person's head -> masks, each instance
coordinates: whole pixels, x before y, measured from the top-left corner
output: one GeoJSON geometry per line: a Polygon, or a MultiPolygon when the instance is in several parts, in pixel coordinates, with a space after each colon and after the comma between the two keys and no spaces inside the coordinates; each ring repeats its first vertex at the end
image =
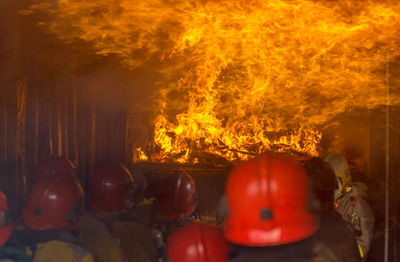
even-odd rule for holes
{"type": "Polygon", "coordinates": [[[345,187],[351,182],[351,173],[349,168],[348,163],[345,157],[335,152],[330,152],[324,157],[324,161],[328,163],[334,171],[336,178],[338,182],[338,188],[335,192],[335,195],[338,195],[343,189],[345,187]]]}
{"type": "Polygon", "coordinates": [[[318,207],[314,205],[318,202],[310,191],[309,181],[305,170],[300,164],[286,157],[269,154],[264,154],[257,159],[242,163],[231,171],[226,184],[226,193],[227,216],[225,222],[226,228],[225,235],[228,241],[234,244],[246,246],[269,246],[285,244],[302,240],[311,236],[315,233],[318,227],[318,219],[315,212],[318,207]]]}
{"type": "Polygon", "coordinates": [[[51,176],[47,178],[39,180],[33,185],[27,202],[23,210],[22,216],[25,224],[28,228],[35,230],[65,229],[70,230],[75,229],[76,223],[83,210],[83,198],[84,194],[81,186],[77,180],[66,176],[51,176]]]}
{"type": "Polygon", "coordinates": [[[305,167],[307,171],[307,173],[311,179],[312,185],[315,193],[322,203],[327,203],[331,206],[334,201],[334,192],[338,187],[335,174],[329,164],[324,161],[320,158],[314,157],[305,163],[305,167]]]}
{"type": "Polygon", "coordinates": [[[177,220],[182,219],[189,216],[194,212],[197,205],[195,186],[195,182],[191,176],[187,172],[180,170],[174,173],[167,176],[161,181],[161,186],[157,196],[156,203],[156,209],[158,213],[164,217],[169,220],[177,220]]]}
{"type": "Polygon", "coordinates": [[[62,157],[56,156],[50,156],[40,160],[36,166],[33,175],[34,181],[38,181],[40,179],[45,179],[48,177],[55,176],[59,176],[76,177],[75,168],[71,161],[67,160],[62,157]]]}
{"type": "Polygon", "coordinates": [[[2,247],[8,240],[11,236],[13,229],[14,225],[12,221],[9,207],[7,198],[4,193],[0,190],[0,247],[2,247]]]}
{"type": "Polygon", "coordinates": [[[179,229],[171,236],[167,243],[167,253],[169,262],[223,262],[227,260],[228,244],[223,235],[223,231],[214,226],[195,222],[194,223],[179,229]]]}
{"type": "Polygon", "coordinates": [[[107,162],[99,165],[95,168],[93,174],[88,181],[88,205],[90,209],[96,212],[121,212],[133,208],[137,203],[135,197],[136,186],[135,181],[130,171],[122,163],[116,162],[107,162]]]}

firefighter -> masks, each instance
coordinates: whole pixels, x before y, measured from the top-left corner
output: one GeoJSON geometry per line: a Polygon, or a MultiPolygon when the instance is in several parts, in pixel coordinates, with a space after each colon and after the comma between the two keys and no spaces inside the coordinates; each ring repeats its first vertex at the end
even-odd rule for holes
{"type": "Polygon", "coordinates": [[[34,260],[39,262],[52,261],[73,261],[90,262],[94,261],[92,255],[80,245],[79,239],[75,236],[76,223],[83,210],[83,189],[76,179],[66,176],[50,176],[45,179],[40,179],[33,185],[27,202],[23,210],[22,215],[25,229],[17,232],[18,239],[26,241],[33,244],[34,260]]]}
{"type": "Polygon", "coordinates": [[[308,262],[313,261],[340,261],[330,249],[323,243],[314,237],[318,229],[318,219],[315,211],[319,209],[318,202],[310,192],[309,182],[306,172],[302,166],[294,161],[282,156],[277,156],[270,154],[266,154],[255,160],[248,161],[238,166],[231,171],[226,184],[226,205],[227,216],[225,222],[225,236],[230,244],[228,256],[228,261],[233,262],[250,261],[254,262],[263,261],[273,261],[277,262],[284,261],[308,262]]]}
{"type": "Polygon", "coordinates": [[[153,241],[151,229],[147,228],[134,214],[134,208],[140,200],[137,194],[138,188],[135,182],[135,178],[127,168],[122,163],[105,163],[95,168],[93,175],[89,178],[88,185],[88,197],[87,202],[91,212],[81,218],[78,224],[80,233],[80,238],[86,248],[94,254],[95,260],[100,262],[113,261],[151,262],[156,261],[158,256],[155,244],[153,241]]]}
{"type": "Polygon", "coordinates": [[[344,262],[354,262],[361,261],[356,242],[354,233],[348,226],[341,216],[335,209],[333,204],[334,200],[334,192],[338,186],[334,172],[329,165],[320,158],[314,157],[305,163],[305,167],[313,185],[314,192],[320,201],[321,207],[318,213],[320,218],[320,228],[316,235],[317,238],[331,249],[340,260],[344,262]]]}
{"type": "Polygon", "coordinates": [[[0,261],[8,262],[12,261],[19,262],[32,262],[33,258],[30,252],[26,252],[30,250],[30,249],[15,237],[15,234],[12,234],[14,229],[14,224],[12,220],[9,207],[7,198],[4,193],[0,191],[0,261]]]}
{"type": "Polygon", "coordinates": [[[7,198],[6,198],[5,194],[1,191],[0,192],[0,243],[0,247],[1,247],[7,242],[11,235],[13,230],[14,225],[11,219],[10,211],[7,198]]]}
{"type": "Polygon", "coordinates": [[[222,230],[214,226],[195,222],[191,223],[191,224],[181,228],[174,233],[168,241],[167,245],[168,261],[171,262],[225,262],[227,258],[228,244],[224,238],[222,230]]]}
{"type": "Polygon", "coordinates": [[[184,170],[178,170],[173,173],[168,175],[161,179],[154,198],[149,199],[145,198],[138,206],[135,210],[135,212],[140,220],[152,229],[153,237],[157,247],[159,257],[159,261],[167,261],[166,247],[166,243],[169,238],[175,231],[197,219],[197,214],[196,210],[197,204],[197,197],[195,189],[195,182],[191,176],[184,170]]]}
{"type": "Polygon", "coordinates": [[[75,169],[76,169],[72,162],[61,157],[57,156],[50,156],[48,157],[43,159],[39,161],[39,162],[36,166],[34,171],[33,176],[34,181],[51,176],[65,176],[74,177],[76,176],[75,169]]]}
{"type": "Polygon", "coordinates": [[[189,224],[196,216],[195,212],[197,205],[197,198],[195,188],[195,181],[188,173],[182,170],[178,170],[172,174],[165,177],[161,182],[161,189],[156,197],[155,206],[157,212],[163,219],[171,221],[181,221],[181,223],[185,224],[185,220],[189,224]]]}
{"type": "Polygon", "coordinates": [[[367,201],[366,185],[359,182],[352,182],[351,175],[347,160],[344,156],[334,152],[330,152],[324,157],[324,161],[328,163],[333,169],[337,179],[338,187],[335,191],[335,205],[337,210],[355,233],[356,239],[361,257],[365,262],[368,253],[373,234],[374,220],[374,215],[370,206],[367,201]]]}
{"type": "Polygon", "coordinates": [[[198,220],[196,208],[198,203],[194,180],[185,170],[178,170],[167,176],[161,181],[161,188],[158,193],[155,201],[156,219],[156,228],[160,229],[163,234],[165,240],[167,240],[175,231],[181,227],[189,224],[193,221],[198,220]]]}
{"type": "MultiPolygon", "coordinates": [[[[10,239],[14,227],[14,223],[12,221],[9,208],[8,201],[4,193],[0,190],[0,261],[14,261],[13,258],[18,257],[23,257],[27,261],[33,261],[25,253],[23,249],[16,248],[7,243],[10,239]]],[[[20,260],[23,261],[25,260],[20,260]]]]}

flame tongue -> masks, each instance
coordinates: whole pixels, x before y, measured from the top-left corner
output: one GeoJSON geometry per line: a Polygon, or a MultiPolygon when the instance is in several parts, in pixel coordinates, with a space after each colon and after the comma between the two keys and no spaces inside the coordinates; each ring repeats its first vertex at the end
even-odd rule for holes
{"type": "MultiPolygon", "coordinates": [[[[191,151],[199,150],[218,154],[230,159],[242,159],[266,150],[291,150],[316,155],[316,146],[322,135],[317,129],[335,116],[353,107],[363,107],[370,108],[385,103],[384,78],[381,70],[384,64],[399,55],[400,49],[397,42],[400,32],[400,3],[382,3],[378,1],[333,1],[289,0],[249,1],[245,0],[229,1],[203,1],[121,0],[59,0],[54,19],[49,28],[66,40],[79,38],[92,42],[99,55],[117,54],[128,67],[135,68],[150,60],[161,59],[159,70],[165,78],[159,84],[158,115],[155,120],[154,142],[161,149],[160,158],[174,157],[181,161],[187,161],[191,151]]],[[[390,103],[399,103],[399,96],[391,99],[390,103]]]]}

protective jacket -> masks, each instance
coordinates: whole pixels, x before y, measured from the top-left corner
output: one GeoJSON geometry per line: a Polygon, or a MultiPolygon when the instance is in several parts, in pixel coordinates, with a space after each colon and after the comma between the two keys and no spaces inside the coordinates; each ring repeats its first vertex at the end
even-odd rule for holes
{"type": "Polygon", "coordinates": [[[64,229],[48,230],[33,230],[20,225],[13,233],[12,237],[2,249],[0,249],[0,259],[6,258],[12,261],[25,262],[33,261],[38,262],[49,262],[53,261],[62,262],[94,262],[93,257],[89,251],[84,248],[74,234],[64,229]]]}
{"type": "Polygon", "coordinates": [[[77,244],[65,242],[57,240],[53,240],[48,242],[39,244],[37,245],[34,260],[36,262],[50,262],[54,261],[61,262],[94,262],[92,255],[85,249],[77,244]]]}
{"type": "Polygon", "coordinates": [[[358,250],[357,245],[353,231],[351,230],[338,212],[331,206],[327,208],[320,213],[320,228],[317,232],[315,236],[318,240],[330,248],[334,254],[338,257],[341,262],[357,262],[362,261],[358,250]]]}
{"type": "Polygon", "coordinates": [[[121,262],[150,262],[157,261],[158,254],[153,241],[151,231],[129,214],[112,215],[101,217],[96,217],[88,215],[82,217],[78,223],[80,238],[86,248],[92,252],[96,260],[100,262],[112,261],[121,262]]]}
{"type": "Polygon", "coordinates": [[[77,226],[79,233],[79,238],[85,248],[89,250],[93,255],[96,262],[106,262],[110,261],[119,262],[127,262],[127,259],[123,253],[120,246],[118,241],[111,234],[105,224],[101,221],[92,216],[86,215],[80,218],[78,222],[77,226]]]}
{"type": "Polygon", "coordinates": [[[228,262],[264,262],[268,261],[281,262],[342,262],[332,251],[330,248],[323,243],[319,241],[314,237],[312,237],[304,240],[284,245],[259,247],[249,246],[231,245],[228,254],[228,262]]]}
{"type": "Polygon", "coordinates": [[[166,245],[167,241],[171,236],[174,233],[179,229],[197,220],[197,211],[194,212],[188,217],[176,220],[170,220],[165,218],[157,212],[156,207],[154,204],[155,200],[154,198],[150,199],[144,198],[142,202],[135,207],[133,215],[139,222],[147,227],[152,229],[153,240],[156,245],[158,256],[158,261],[167,261],[166,245]]]}
{"type": "Polygon", "coordinates": [[[0,248],[0,262],[14,261],[15,262],[33,262],[32,249],[28,246],[15,235],[17,234],[13,234],[9,240],[0,248]]]}
{"type": "Polygon", "coordinates": [[[371,242],[373,234],[373,229],[375,220],[374,215],[371,208],[366,199],[366,186],[361,183],[351,183],[345,187],[343,191],[337,196],[335,204],[337,210],[348,224],[354,232],[361,256],[364,257],[367,255],[371,242]]]}

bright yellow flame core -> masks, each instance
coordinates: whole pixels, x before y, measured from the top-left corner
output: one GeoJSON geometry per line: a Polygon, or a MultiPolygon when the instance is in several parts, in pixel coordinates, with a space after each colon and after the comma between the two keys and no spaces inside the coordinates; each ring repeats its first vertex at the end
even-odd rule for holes
{"type": "MultiPolygon", "coordinates": [[[[372,108],[385,102],[384,64],[399,56],[400,16],[400,3],[383,3],[379,1],[361,1],[340,0],[336,1],[286,0],[251,1],[245,0],[192,1],[172,0],[59,0],[58,7],[54,11],[55,18],[49,28],[66,40],[78,38],[92,42],[98,54],[118,54],[127,66],[135,68],[155,59],[161,59],[159,70],[164,78],[159,84],[158,115],[155,120],[154,142],[162,149],[159,158],[174,158],[181,162],[186,161],[193,150],[216,153],[229,159],[246,158],[250,155],[269,150],[306,152],[311,155],[318,155],[316,147],[321,137],[317,129],[339,114],[354,107],[372,108]]],[[[392,96],[389,103],[399,103],[399,96],[392,96]]]]}

